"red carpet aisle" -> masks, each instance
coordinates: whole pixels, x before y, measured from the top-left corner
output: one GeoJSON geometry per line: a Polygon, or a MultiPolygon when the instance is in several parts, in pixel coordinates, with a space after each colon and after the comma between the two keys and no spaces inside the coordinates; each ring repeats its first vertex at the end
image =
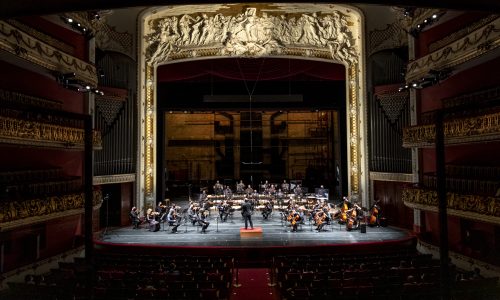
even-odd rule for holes
{"type": "MultiPolygon", "coordinates": [[[[260,268],[258,269],[239,269],[239,281],[240,287],[232,287],[231,291],[230,300],[276,300],[280,299],[276,287],[271,287],[267,284],[269,283],[270,269],[260,268]]],[[[236,283],[236,276],[232,276],[234,277],[233,283],[236,283]]]]}

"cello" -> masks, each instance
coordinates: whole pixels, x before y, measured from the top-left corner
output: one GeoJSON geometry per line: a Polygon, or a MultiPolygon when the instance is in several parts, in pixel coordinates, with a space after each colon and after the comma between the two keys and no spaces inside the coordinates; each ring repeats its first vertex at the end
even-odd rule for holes
{"type": "Polygon", "coordinates": [[[349,204],[349,199],[348,201],[347,197],[344,197],[344,201],[341,208],[339,223],[346,223],[347,221],[347,213],[349,209],[348,202],[349,204]]]}
{"type": "Polygon", "coordinates": [[[350,231],[351,230],[352,230],[356,222],[357,216],[357,209],[358,208],[354,207],[350,210],[350,214],[348,219],[346,223],[346,230],[350,231]]]}

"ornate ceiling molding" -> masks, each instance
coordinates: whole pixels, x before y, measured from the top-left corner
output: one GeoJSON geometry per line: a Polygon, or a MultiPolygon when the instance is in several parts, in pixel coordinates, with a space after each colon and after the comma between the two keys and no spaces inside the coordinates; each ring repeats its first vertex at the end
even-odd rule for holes
{"type": "Polygon", "coordinates": [[[446,46],[413,61],[408,64],[406,77],[406,81],[410,82],[418,80],[424,77],[432,70],[437,71],[454,67],[476,58],[482,55],[492,51],[500,46],[500,17],[497,18],[462,38],[451,43],[446,46]]]}
{"type": "MultiPolygon", "coordinates": [[[[448,215],[460,217],[488,223],[500,224],[500,197],[490,197],[475,195],[465,195],[448,192],[447,195],[447,211],[448,215]]],[[[411,208],[427,211],[438,212],[438,200],[436,191],[418,188],[404,188],[402,194],[402,199],[405,205],[411,208]]]]}
{"type": "Polygon", "coordinates": [[[362,141],[367,140],[364,136],[367,132],[365,121],[366,109],[360,100],[365,97],[364,82],[364,48],[362,39],[363,21],[362,14],[354,8],[342,5],[299,3],[247,3],[235,4],[183,5],[152,9],[143,13],[140,19],[142,24],[140,54],[140,71],[139,76],[142,93],[141,98],[141,139],[139,143],[139,168],[138,173],[141,177],[138,183],[139,198],[152,202],[155,197],[156,147],[155,133],[156,91],[155,71],[159,65],[181,60],[208,59],[223,57],[261,57],[272,56],[322,60],[326,62],[340,63],[346,66],[347,81],[348,132],[349,188],[351,197],[367,197],[367,185],[368,174],[366,148],[362,141]]]}
{"type": "Polygon", "coordinates": [[[4,21],[0,21],[0,49],[10,53],[53,72],[66,73],[75,73],[75,79],[91,86],[97,86],[98,79],[95,66],[79,59],[66,53],[62,52],[56,48],[36,38],[4,21]]]}

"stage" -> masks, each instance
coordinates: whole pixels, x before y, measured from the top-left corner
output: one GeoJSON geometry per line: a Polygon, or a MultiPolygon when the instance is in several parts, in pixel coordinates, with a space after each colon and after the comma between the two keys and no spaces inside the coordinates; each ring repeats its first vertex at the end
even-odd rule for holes
{"type": "Polygon", "coordinates": [[[208,218],[210,224],[206,233],[202,233],[200,227],[186,221],[180,225],[177,233],[172,233],[168,224],[162,224],[159,232],[149,232],[147,224],[143,224],[140,229],[132,229],[132,226],[109,229],[102,235],[98,243],[107,244],[163,246],[172,247],[221,247],[225,248],[270,247],[298,247],[331,246],[396,243],[409,240],[413,238],[408,231],[392,227],[367,227],[365,234],[359,229],[347,231],[345,225],[340,225],[336,221],[324,227],[322,232],[317,232],[314,225],[307,222],[299,227],[297,232],[292,232],[288,222],[282,222],[279,213],[275,211],[269,219],[265,220],[257,210],[252,217],[254,227],[262,227],[262,233],[254,237],[240,234],[240,228],[245,226],[239,211],[235,211],[233,216],[229,218],[226,222],[222,222],[214,210],[208,218]]]}

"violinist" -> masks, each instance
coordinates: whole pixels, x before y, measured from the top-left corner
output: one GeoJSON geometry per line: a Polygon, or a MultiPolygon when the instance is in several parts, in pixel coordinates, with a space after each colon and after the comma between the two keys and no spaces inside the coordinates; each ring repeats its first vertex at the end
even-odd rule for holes
{"type": "Polygon", "coordinates": [[[272,213],[273,205],[271,201],[268,201],[265,205],[263,211],[262,210],[262,215],[264,219],[268,219],[268,218],[271,214],[272,213]]]}
{"type": "Polygon", "coordinates": [[[252,192],[254,192],[251,186],[252,185],[248,185],[248,186],[245,191],[245,192],[248,198],[249,197],[254,193],[252,192]]]}
{"type": "Polygon", "coordinates": [[[293,209],[287,219],[290,223],[292,227],[292,232],[296,232],[297,230],[300,219],[300,217],[299,213],[297,213],[295,209],[293,209]]]}
{"type": "Polygon", "coordinates": [[[198,203],[195,203],[191,202],[187,212],[188,213],[188,217],[192,223],[192,225],[195,225],[197,220],[196,213],[197,215],[198,207],[199,209],[198,203]]]}
{"type": "Polygon", "coordinates": [[[172,233],[176,233],[179,226],[181,225],[177,215],[176,206],[177,205],[173,204],[172,205],[167,216],[167,219],[169,226],[173,226],[172,231],[172,233]]]}
{"type": "Polygon", "coordinates": [[[158,212],[154,211],[150,208],[149,208],[146,213],[146,219],[149,224],[149,231],[155,232],[159,231],[160,227],[160,223],[156,220],[157,215],[158,217],[158,212]]]}
{"type": "Polygon", "coordinates": [[[164,222],[166,218],[167,214],[167,206],[162,203],[162,201],[159,201],[157,206],[156,209],[156,215],[157,221],[162,222],[164,222]]]}
{"type": "Polygon", "coordinates": [[[197,215],[197,222],[202,226],[202,230],[201,233],[206,233],[206,230],[210,224],[207,220],[207,214],[205,210],[204,209],[200,209],[197,215]]]}

